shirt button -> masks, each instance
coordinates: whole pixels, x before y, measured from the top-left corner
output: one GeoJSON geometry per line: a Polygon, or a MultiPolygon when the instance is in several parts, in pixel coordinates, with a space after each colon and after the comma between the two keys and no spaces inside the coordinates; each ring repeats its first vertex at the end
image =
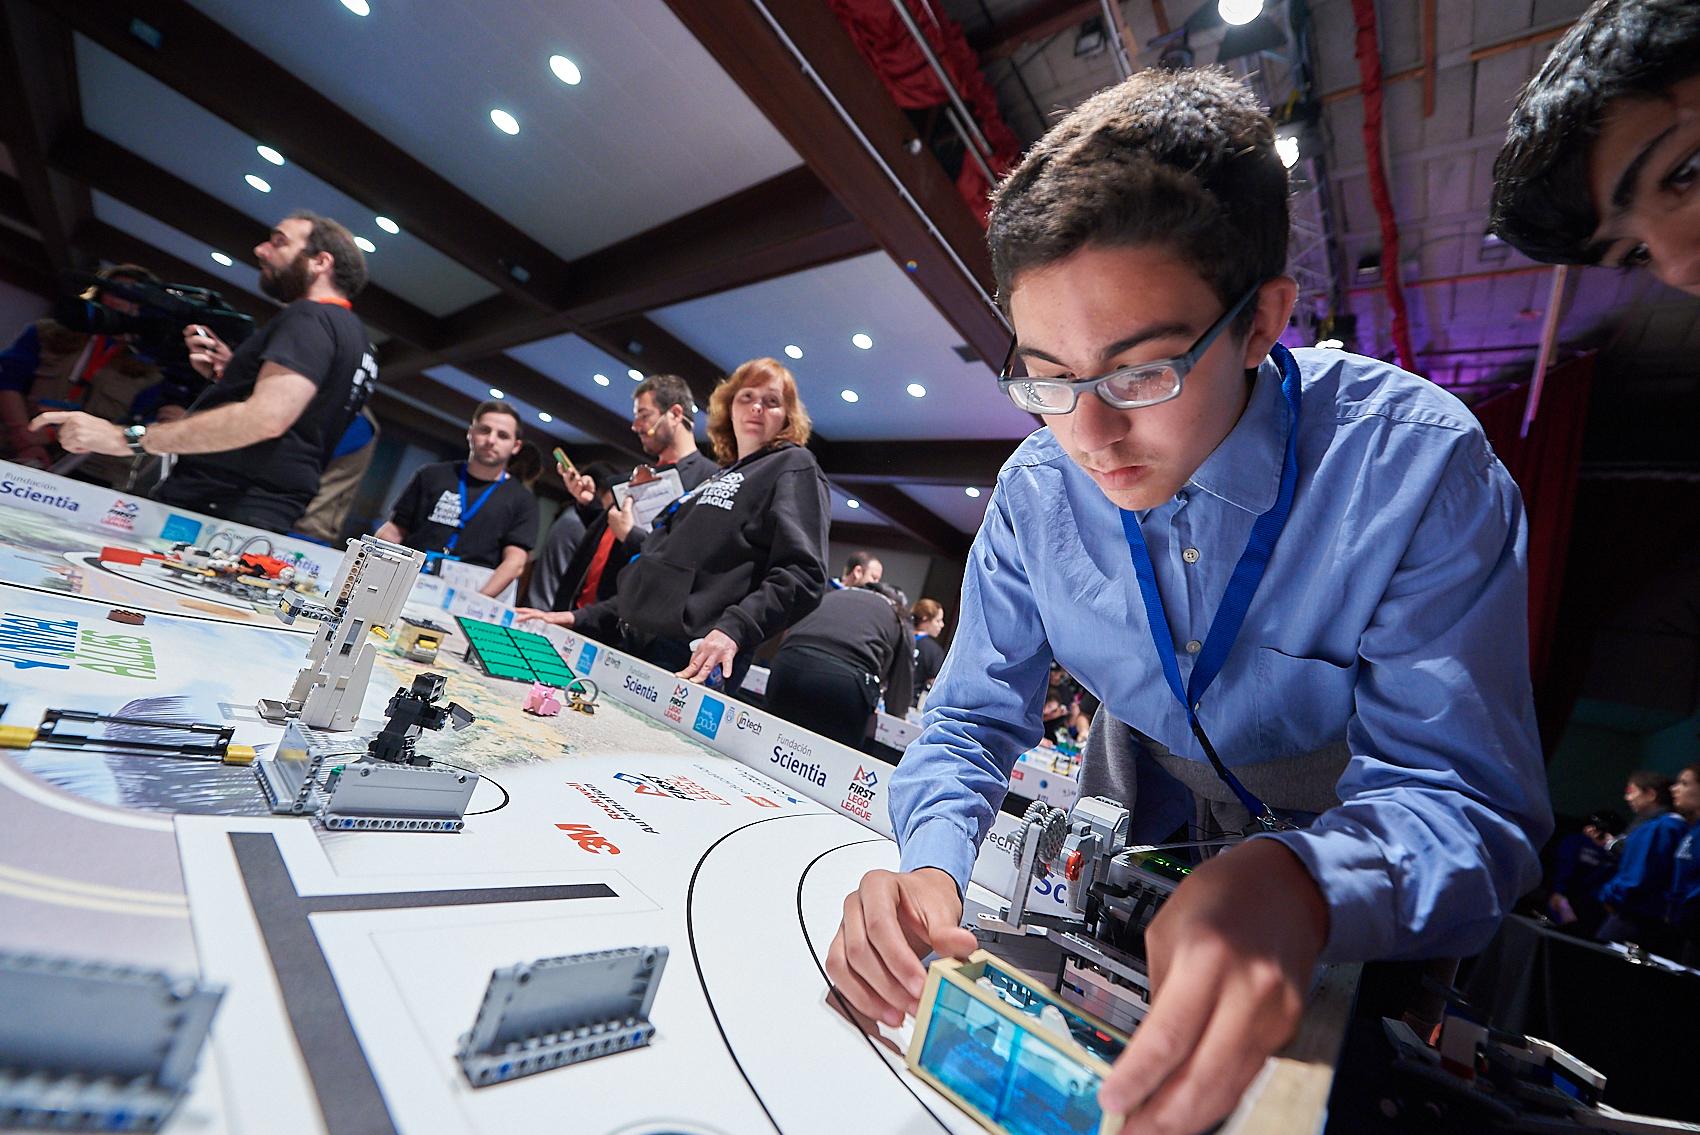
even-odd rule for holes
{"type": "Polygon", "coordinates": [[[1185,651],[1190,654],[1197,654],[1203,646],[1199,640],[1189,640],[1184,647],[1185,651]]]}
{"type": "Polygon", "coordinates": [[[1189,564],[1195,564],[1200,559],[1200,553],[1196,547],[1188,547],[1183,550],[1182,555],[1184,561],[1189,564]]]}

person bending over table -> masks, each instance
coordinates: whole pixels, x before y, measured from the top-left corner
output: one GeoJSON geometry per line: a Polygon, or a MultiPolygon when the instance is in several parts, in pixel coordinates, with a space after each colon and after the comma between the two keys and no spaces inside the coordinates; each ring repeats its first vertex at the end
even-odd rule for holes
{"type": "Polygon", "coordinates": [[[621,572],[617,595],[572,612],[519,608],[515,615],[577,629],[693,681],[738,688],[758,644],[815,609],[825,591],[829,499],[826,479],[806,445],[811,425],[791,371],[771,357],[747,361],[717,387],[710,399],[708,433],[722,468],[659,514],[640,555],[621,572]]]}
{"type": "Polygon", "coordinates": [[[1125,1132],[1195,1133],[1227,1115],[1267,1058],[1294,1034],[1317,963],[1462,955],[1479,949],[1540,872],[1536,853],[1552,826],[1529,684],[1523,510],[1517,489],[1466,406],[1436,386],[1373,358],[1280,346],[1297,294],[1286,269],[1289,185],[1269,119],[1248,87],[1220,71],[1151,69],[1090,98],[1046,133],[995,192],[988,233],[997,288],[1017,335],[1000,386],[1019,408],[1047,418],[1003,466],[966,566],[957,631],[918,736],[889,782],[900,870],[869,872],[848,899],[826,963],[831,980],[860,1013],[892,1025],[917,1009],[926,951],[965,957],[976,941],[961,925],[964,888],[1020,754],[1039,741],[1049,665],[1056,660],[1104,704],[1083,756],[1081,793],[1120,799],[1133,815],[1130,842],[1156,842],[1192,820],[1257,836],[1201,864],[1175,891],[1144,934],[1154,1003],[1098,1095],[1106,1112],[1131,1116],[1125,1132]]]}
{"type": "Polygon", "coordinates": [[[851,748],[862,748],[883,687],[888,711],[901,716],[913,700],[914,653],[900,592],[878,582],[829,591],[815,610],[791,626],[770,665],[770,676],[764,698],[768,711],[851,748]]]}
{"type": "Polygon", "coordinates": [[[375,533],[380,538],[426,552],[431,559],[451,558],[494,569],[479,593],[496,598],[522,572],[539,530],[538,508],[535,496],[507,467],[523,444],[518,413],[506,402],[488,400],[477,405],[467,432],[468,456],[464,462],[441,462],[420,467],[392,507],[391,518],[375,533]]]}

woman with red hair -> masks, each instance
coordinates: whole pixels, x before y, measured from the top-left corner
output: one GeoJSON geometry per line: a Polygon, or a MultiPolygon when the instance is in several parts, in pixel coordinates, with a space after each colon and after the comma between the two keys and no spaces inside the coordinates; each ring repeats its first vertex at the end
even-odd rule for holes
{"type": "Polygon", "coordinates": [[[806,446],[811,424],[790,370],[772,358],[746,361],[714,390],[709,406],[708,433],[721,470],[659,515],[640,556],[623,571],[615,597],[569,613],[520,608],[516,614],[574,628],[691,680],[714,684],[716,669],[730,691],[738,688],[758,644],[814,609],[825,590],[829,499],[826,478],[806,446]]]}

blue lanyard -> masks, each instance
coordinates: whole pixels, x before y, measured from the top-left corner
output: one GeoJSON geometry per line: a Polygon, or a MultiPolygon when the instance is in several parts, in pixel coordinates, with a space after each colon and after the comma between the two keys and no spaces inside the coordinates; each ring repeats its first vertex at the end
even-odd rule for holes
{"type": "Polygon", "coordinates": [[[1300,374],[1292,354],[1277,342],[1271,352],[1282,371],[1281,388],[1288,412],[1288,430],[1280,483],[1275,502],[1254,523],[1241,558],[1236,565],[1184,690],[1174,643],[1155,576],[1154,568],[1136,514],[1122,509],[1121,520],[1145,606],[1153,642],[1168,685],[1185,710],[1189,723],[1217,774],[1256,820],[1266,828],[1276,825],[1272,811],[1221,762],[1200,725],[1197,714],[1203,694],[1218,675],[1234,643],[1291,510],[1297,474],[1297,441],[1300,405],[1300,374]]]}
{"type": "Polygon", "coordinates": [[[469,508],[467,502],[466,465],[463,462],[460,469],[458,489],[461,509],[459,519],[460,525],[445,543],[443,550],[444,554],[452,552],[458,542],[458,538],[465,527],[499,485],[508,478],[505,469],[495,481],[489,484],[469,508]]]}

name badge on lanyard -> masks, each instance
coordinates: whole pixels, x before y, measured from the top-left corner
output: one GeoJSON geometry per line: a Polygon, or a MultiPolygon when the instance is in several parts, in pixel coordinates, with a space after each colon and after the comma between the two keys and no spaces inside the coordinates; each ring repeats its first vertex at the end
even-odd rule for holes
{"type": "Polygon", "coordinates": [[[443,550],[444,554],[452,553],[465,526],[482,507],[500,484],[507,479],[508,473],[504,470],[495,482],[490,483],[468,508],[467,501],[466,466],[462,464],[459,476],[458,489],[461,510],[456,525],[456,530],[445,544],[443,550]]]}
{"type": "Polygon", "coordinates": [[[1301,397],[1299,369],[1290,351],[1277,342],[1270,352],[1282,370],[1281,388],[1287,412],[1288,429],[1280,483],[1275,503],[1257,518],[1192,669],[1189,682],[1182,686],[1176,651],[1151,559],[1136,514],[1121,509],[1121,520],[1147,614],[1150,632],[1167,684],[1186,712],[1188,723],[1216,773],[1259,824],[1269,831],[1282,826],[1271,810],[1222,763],[1199,722],[1198,713],[1204,693],[1220,671],[1239,632],[1291,510],[1297,474],[1296,451],[1301,397]]]}

